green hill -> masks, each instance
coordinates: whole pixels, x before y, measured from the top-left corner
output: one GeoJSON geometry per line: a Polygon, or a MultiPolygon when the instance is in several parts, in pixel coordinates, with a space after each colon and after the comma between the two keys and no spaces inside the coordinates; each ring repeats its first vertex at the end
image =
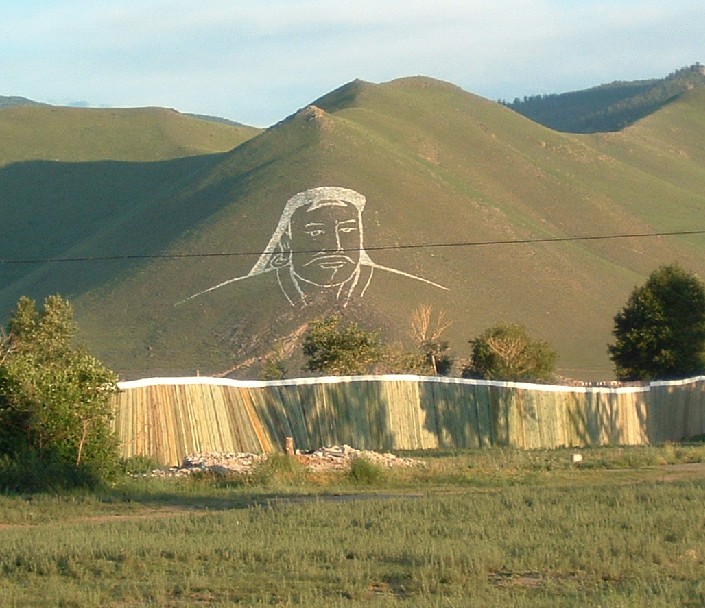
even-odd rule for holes
{"type": "MultiPolygon", "coordinates": [[[[368,200],[363,216],[364,246],[373,262],[443,285],[447,290],[378,268],[364,297],[353,299],[343,313],[371,328],[382,327],[388,340],[409,341],[411,311],[422,302],[447,311],[453,323],[448,333],[457,356],[468,356],[468,340],[499,320],[522,322],[558,349],[560,372],[574,378],[611,378],[606,349],[614,315],[630,293],[656,266],[676,260],[705,277],[705,236],[561,240],[570,237],[651,233],[700,227],[705,205],[705,97],[697,88],[620,133],[586,135],[560,133],[537,124],[502,105],[474,96],[452,85],[420,77],[379,84],[351,82],[226,153],[153,162],[23,162],[0,168],[0,196],[6,221],[1,229],[6,259],[115,257],[110,259],[4,265],[0,302],[7,311],[22,293],[38,298],[57,290],[73,300],[86,345],[125,377],[226,372],[249,377],[257,373],[258,358],[275,350],[295,355],[304,323],[332,308],[329,302],[315,302],[304,308],[290,306],[270,273],[240,281],[176,305],[193,294],[250,272],[270,239],[288,198],[314,186],[342,186],[363,193],[368,200]]],[[[289,364],[290,375],[299,375],[300,361],[294,355],[289,364]]]]}
{"type": "Polygon", "coordinates": [[[199,119],[161,108],[115,109],[92,109],[49,106],[17,105],[0,110],[0,200],[4,221],[0,227],[3,267],[2,309],[7,311],[9,303],[24,293],[43,295],[56,292],[73,295],[114,279],[123,266],[110,261],[48,266],[41,261],[58,257],[148,255],[161,251],[175,238],[212,211],[209,201],[175,210],[170,205],[189,186],[189,180],[205,168],[217,165],[222,154],[259,133],[260,129],[199,119]],[[171,212],[172,218],[157,230],[152,222],[155,216],[171,212]]]}
{"type": "Polygon", "coordinates": [[[705,67],[698,63],[676,71],[665,78],[626,82],[618,81],[584,90],[560,94],[538,95],[517,99],[506,105],[521,114],[545,126],[564,132],[585,133],[612,131],[618,131],[657,110],[692,88],[705,86],[705,67]]]}
{"type": "Polygon", "coordinates": [[[13,162],[32,160],[46,160],[68,162],[100,160],[153,161],[227,151],[258,133],[259,129],[236,124],[218,123],[211,120],[203,120],[163,108],[111,109],[79,108],[23,104],[0,108],[0,166],[13,162]]]}

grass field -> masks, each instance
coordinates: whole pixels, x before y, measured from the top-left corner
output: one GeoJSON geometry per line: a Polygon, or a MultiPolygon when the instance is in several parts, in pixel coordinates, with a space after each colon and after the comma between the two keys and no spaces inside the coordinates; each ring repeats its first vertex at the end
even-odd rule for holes
{"type": "Polygon", "coordinates": [[[359,466],[356,476],[348,472],[310,474],[282,461],[256,471],[250,480],[217,476],[189,479],[131,478],[97,493],[56,496],[1,496],[0,504],[0,606],[396,606],[702,606],[705,602],[705,471],[705,445],[587,450],[580,465],[571,464],[569,451],[518,452],[509,449],[415,455],[425,463],[422,467],[384,471],[359,466]]]}

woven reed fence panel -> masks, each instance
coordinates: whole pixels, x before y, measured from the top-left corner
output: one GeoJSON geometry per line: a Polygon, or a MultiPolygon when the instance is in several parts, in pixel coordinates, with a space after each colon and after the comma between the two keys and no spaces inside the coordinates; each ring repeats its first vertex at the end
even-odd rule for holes
{"type": "Polygon", "coordinates": [[[282,450],[286,437],[293,437],[297,448],[308,449],[343,443],[362,449],[388,450],[393,449],[472,448],[510,446],[530,449],[598,445],[635,445],[673,441],[705,434],[705,377],[626,388],[581,388],[410,376],[363,377],[306,379],[271,382],[255,382],[205,378],[170,378],[121,383],[121,390],[114,398],[116,414],[115,423],[123,456],[149,455],[166,464],[178,464],[186,455],[204,452],[266,452],[282,450]]]}

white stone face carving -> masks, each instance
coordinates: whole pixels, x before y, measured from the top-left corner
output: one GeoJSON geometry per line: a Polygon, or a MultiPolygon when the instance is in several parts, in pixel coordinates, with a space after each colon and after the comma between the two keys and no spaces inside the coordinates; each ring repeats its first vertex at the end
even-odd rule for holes
{"type": "Polygon", "coordinates": [[[298,193],[287,201],[277,226],[265,249],[248,274],[232,278],[188,297],[177,305],[235,282],[267,273],[274,273],[284,296],[292,306],[306,305],[311,298],[322,293],[329,293],[344,305],[353,297],[363,297],[375,271],[380,270],[411,278],[442,289],[448,289],[424,278],[374,263],[364,249],[362,213],[366,202],[365,197],[356,191],[340,187],[318,187],[298,193]]]}

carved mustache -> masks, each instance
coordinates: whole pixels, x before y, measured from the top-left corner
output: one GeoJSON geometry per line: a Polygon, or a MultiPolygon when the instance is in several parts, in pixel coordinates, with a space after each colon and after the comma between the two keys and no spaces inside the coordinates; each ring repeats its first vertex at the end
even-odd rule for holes
{"type": "Polygon", "coordinates": [[[340,266],[347,263],[356,264],[356,263],[353,259],[346,255],[340,254],[317,254],[310,260],[303,264],[303,268],[312,265],[322,265],[322,263],[328,263],[334,266],[340,266]]]}

